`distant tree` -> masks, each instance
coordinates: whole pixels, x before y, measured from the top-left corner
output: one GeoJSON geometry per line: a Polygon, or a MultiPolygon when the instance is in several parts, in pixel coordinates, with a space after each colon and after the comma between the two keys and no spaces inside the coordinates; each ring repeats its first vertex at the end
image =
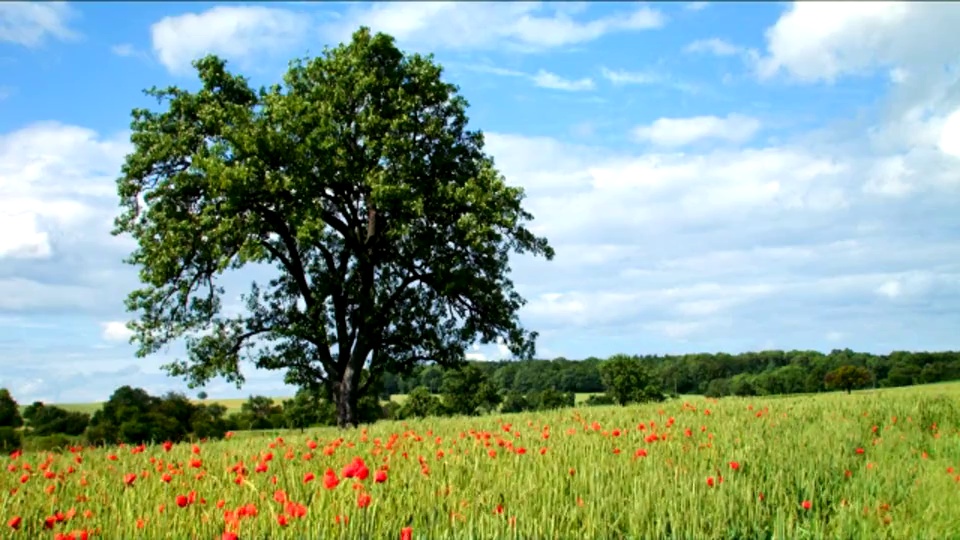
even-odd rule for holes
{"type": "Polygon", "coordinates": [[[75,436],[82,434],[90,423],[90,416],[85,413],[69,411],[57,406],[48,406],[40,402],[35,402],[24,409],[23,416],[30,431],[30,436],[47,436],[55,434],[61,434],[75,436]]]}
{"type": "Polygon", "coordinates": [[[419,387],[414,389],[409,393],[401,406],[399,413],[401,418],[413,418],[411,417],[423,418],[431,416],[440,416],[445,412],[440,399],[433,395],[424,387],[419,387]]]}
{"type": "Polygon", "coordinates": [[[282,406],[277,405],[274,399],[266,396],[250,396],[247,401],[241,405],[241,414],[244,418],[246,425],[246,429],[258,430],[261,429],[270,429],[283,427],[283,411],[282,406]]]}
{"type": "Polygon", "coordinates": [[[452,366],[463,362],[467,346],[503,339],[515,356],[533,357],[535,334],[521,328],[518,312],[524,302],[509,279],[509,254],[554,256],[548,243],[525,227],[532,216],[522,207],[523,189],[509,186],[485,151],[483,134],[468,129],[467,105],[455,85],[442,81],[442,69],[428,56],[404,54],[391,37],[360,28],[349,43],[325,50],[316,58],[292,63],[281,84],[256,91],[243,76],[229,72],[224,60],[211,55],[194,62],[200,81],[197,91],[174,88],[150,90],[166,110],[133,110],[132,143],[117,188],[122,208],[113,233],[131,235],[138,245],[127,262],[138,266],[143,287],[130,294],[126,306],[138,316],[131,326],[140,357],[154,353],[171,341],[186,337],[187,358],[164,366],[196,387],[219,375],[241,385],[240,359],[250,358],[260,369],[283,370],[288,384],[324,384],[337,406],[340,426],[358,424],[357,401],[370,390],[361,383],[361,370],[405,372],[424,360],[452,366]],[[252,285],[243,314],[228,316],[222,312],[222,273],[250,264],[275,266],[276,278],[252,285]]]}
{"type": "Polygon", "coordinates": [[[650,401],[662,399],[663,397],[649,371],[638,358],[618,353],[599,365],[601,379],[608,394],[620,405],[625,405],[629,403],[650,401]]]}
{"type": "Polygon", "coordinates": [[[575,404],[575,394],[571,392],[563,392],[550,388],[527,394],[527,399],[532,408],[539,410],[549,410],[566,407],[573,407],[575,404]]]}
{"type": "Polygon", "coordinates": [[[441,389],[443,403],[446,409],[450,414],[473,415],[479,412],[492,410],[500,403],[501,398],[495,386],[479,368],[471,364],[467,364],[455,369],[449,369],[444,372],[441,389]]]}
{"type": "Polygon", "coordinates": [[[167,441],[177,442],[193,437],[220,438],[228,427],[224,415],[226,409],[220,405],[197,405],[181,393],[169,393],[162,397],[151,396],[143,389],[124,386],[117,389],[104,404],[91,418],[84,437],[92,444],[111,444],[122,442],[131,444],[167,441]]]}
{"type": "Polygon", "coordinates": [[[827,373],[824,380],[826,387],[832,389],[837,389],[845,391],[849,394],[854,389],[864,388],[870,385],[872,381],[872,376],[869,370],[863,367],[851,365],[843,365],[827,373]]]}
{"type": "Polygon", "coordinates": [[[23,420],[20,413],[18,404],[6,388],[0,388],[0,427],[7,427],[18,428],[23,426],[23,420]]]}
{"type": "Polygon", "coordinates": [[[196,398],[202,401],[206,400],[208,398],[208,394],[204,391],[199,391],[196,398]]]}
{"type": "Polygon", "coordinates": [[[226,419],[227,408],[221,404],[217,403],[204,404],[197,407],[191,419],[192,433],[194,437],[201,439],[206,438],[215,439],[222,438],[229,429],[226,419]]]}
{"type": "Polygon", "coordinates": [[[517,413],[533,409],[531,404],[525,395],[515,390],[511,390],[505,394],[500,410],[502,413],[517,413]]]}
{"type": "Polygon", "coordinates": [[[285,400],[282,407],[287,428],[303,430],[314,425],[325,423],[324,413],[328,413],[331,421],[335,419],[332,410],[327,411],[325,407],[331,405],[317,392],[304,388],[297,391],[293,399],[285,400]]]}

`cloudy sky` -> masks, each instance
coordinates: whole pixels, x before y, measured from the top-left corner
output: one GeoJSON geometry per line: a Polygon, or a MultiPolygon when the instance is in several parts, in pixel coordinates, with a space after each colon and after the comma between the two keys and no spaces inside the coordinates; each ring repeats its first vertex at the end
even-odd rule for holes
{"type": "MultiPolygon", "coordinates": [[[[222,55],[259,85],[277,82],[289,62],[347,38],[360,24],[390,33],[408,51],[433,52],[470,102],[473,126],[487,132],[488,149],[510,182],[525,186],[536,231],[549,237],[558,254],[553,262],[515,260],[515,282],[529,302],[522,314],[525,324],[541,333],[539,356],[579,358],[612,354],[843,348],[875,352],[960,349],[960,85],[958,79],[960,4],[944,3],[612,3],[392,3],[380,5],[288,2],[221,6],[200,3],[4,4],[0,6],[0,383],[22,401],[78,402],[104,399],[119,384],[139,385],[153,392],[186,388],[158,368],[181,351],[137,361],[128,342],[122,299],[138,283],[135,269],[121,264],[131,240],[108,235],[117,207],[114,181],[126,152],[131,108],[151,105],[140,90],[155,85],[197,86],[189,61],[210,51],[222,55]]],[[[207,389],[211,396],[290,395],[277,374],[252,373],[243,391],[218,382],[207,389]]],[[[472,352],[475,357],[498,358],[495,347],[472,352]]]]}

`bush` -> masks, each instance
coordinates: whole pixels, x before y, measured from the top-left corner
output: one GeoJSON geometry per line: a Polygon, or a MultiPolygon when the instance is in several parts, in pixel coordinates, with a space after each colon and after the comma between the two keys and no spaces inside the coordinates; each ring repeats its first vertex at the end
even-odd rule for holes
{"type": "Polygon", "coordinates": [[[24,438],[23,445],[25,451],[46,452],[61,452],[68,451],[71,447],[81,445],[82,439],[76,436],[70,436],[60,433],[41,436],[31,436],[24,438]]]}
{"type": "Polygon", "coordinates": [[[427,388],[421,387],[417,387],[410,392],[400,409],[400,417],[404,419],[413,417],[422,418],[433,416],[442,416],[445,411],[440,400],[431,394],[427,388]]]}
{"type": "Polygon", "coordinates": [[[0,429],[0,451],[7,452],[11,452],[22,447],[22,438],[20,432],[15,429],[15,428],[7,426],[2,426],[0,429]]]}
{"type": "Polygon", "coordinates": [[[530,404],[537,410],[549,410],[567,407],[573,407],[575,404],[575,394],[571,392],[563,392],[553,389],[546,389],[541,391],[530,394],[527,398],[530,404]]]}
{"type": "Polygon", "coordinates": [[[533,409],[528,399],[522,393],[515,391],[510,391],[505,396],[500,411],[504,413],[518,413],[533,409]]]}
{"type": "Polygon", "coordinates": [[[585,405],[590,406],[598,406],[615,405],[616,403],[615,399],[611,396],[607,394],[595,394],[590,396],[589,396],[585,402],[585,405]]]}
{"type": "Polygon", "coordinates": [[[400,419],[400,415],[399,417],[401,407],[400,404],[393,401],[389,401],[382,405],[385,420],[386,419],[391,420],[400,419]]]}

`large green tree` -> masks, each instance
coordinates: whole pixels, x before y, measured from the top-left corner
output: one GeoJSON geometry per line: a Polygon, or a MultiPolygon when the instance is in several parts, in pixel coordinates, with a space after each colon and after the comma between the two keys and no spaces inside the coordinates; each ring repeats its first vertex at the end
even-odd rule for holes
{"type": "Polygon", "coordinates": [[[536,334],[522,329],[517,314],[523,302],[508,277],[511,252],[553,257],[551,246],[524,226],[533,217],[522,208],[523,190],[507,185],[484,150],[483,134],[467,129],[466,102],[430,57],[403,54],[388,36],[360,28],[350,41],[313,58],[292,63],[281,84],[254,91],[245,78],[228,71],[223,60],[211,55],[194,63],[202,85],[196,93],[174,87],[147,91],[165,106],[164,110],[133,110],[132,151],[117,184],[122,209],[114,233],[131,235],[138,244],[128,261],[139,268],[143,287],[129,294],[127,306],[137,317],[130,324],[140,356],[150,355],[176,339],[186,339],[187,356],[165,367],[194,387],[219,376],[242,385],[241,358],[261,369],[283,370],[291,385],[324,387],[336,404],[339,425],[357,425],[357,401],[385,369],[400,373],[427,359],[442,365],[461,364],[467,345],[503,338],[515,355],[532,357],[536,334]],[[274,266],[275,278],[253,284],[240,315],[223,313],[221,302],[223,273],[252,264],[274,266]]]}

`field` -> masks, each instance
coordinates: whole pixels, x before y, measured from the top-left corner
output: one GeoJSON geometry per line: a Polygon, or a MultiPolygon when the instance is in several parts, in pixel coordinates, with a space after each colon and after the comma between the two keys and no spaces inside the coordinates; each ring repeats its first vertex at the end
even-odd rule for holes
{"type": "Polygon", "coordinates": [[[4,533],[13,538],[69,538],[55,535],[85,530],[94,538],[432,538],[870,538],[960,538],[960,383],[858,393],[778,398],[683,399],[639,407],[584,407],[545,413],[379,423],[361,431],[309,430],[304,433],[238,433],[227,441],[180,445],[94,449],[48,455],[26,454],[9,458],[0,480],[4,533]]]}
{"type": "MultiPolygon", "coordinates": [[[[247,401],[246,397],[235,399],[208,399],[203,401],[197,400],[193,400],[198,403],[215,404],[223,405],[229,413],[239,412],[243,403],[247,401]]],[[[55,405],[69,411],[82,412],[92,414],[101,408],[102,403],[60,403],[55,405]]],[[[580,404],[584,402],[593,394],[585,393],[579,393],[575,395],[576,403],[580,404]]],[[[406,394],[396,394],[391,396],[391,401],[402,404],[406,398],[406,394]]],[[[274,397],[273,400],[277,405],[281,405],[284,400],[291,399],[290,397],[274,397]]],[[[21,405],[21,410],[27,406],[21,405]]]]}

